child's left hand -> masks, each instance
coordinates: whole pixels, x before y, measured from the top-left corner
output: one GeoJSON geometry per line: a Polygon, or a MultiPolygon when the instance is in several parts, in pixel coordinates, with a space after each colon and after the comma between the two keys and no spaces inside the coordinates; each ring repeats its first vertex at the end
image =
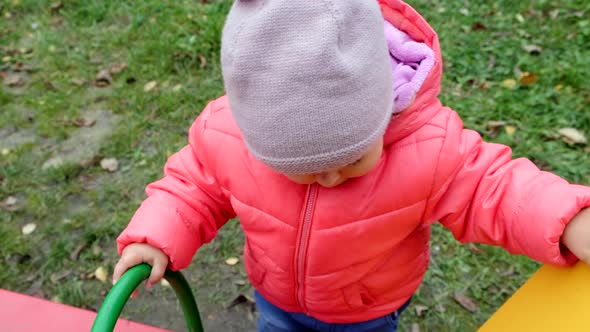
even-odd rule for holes
{"type": "Polygon", "coordinates": [[[569,223],[566,227],[562,236],[561,241],[574,255],[587,264],[590,265],[590,208],[586,208],[578,213],[569,223]]]}

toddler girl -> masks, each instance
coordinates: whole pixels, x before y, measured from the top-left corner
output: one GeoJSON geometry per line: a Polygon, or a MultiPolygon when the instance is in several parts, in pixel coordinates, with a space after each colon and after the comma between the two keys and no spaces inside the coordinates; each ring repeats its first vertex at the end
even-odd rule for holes
{"type": "Polygon", "coordinates": [[[555,175],[540,171],[529,159],[513,159],[507,146],[485,143],[476,132],[464,129],[460,116],[438,100],[442,65],[437,34],[415,10],[401,0],[315,0],[236,0],[229,14],[222,35],[221,63],[227,95],[209,103],[190,129],[188,145],[168,159],[164,178],[147,186],[147,197],[117,241],[122,256],[114,271],[114,280],[130,267],[144,261],[154,266],[147,286],[159,282],[167,266],[174,270],[186,268],[198,248],[214,238],[219,228],[237,215],[245,235],[244,260],[260,313],[258,331],[395,331],[399,315],[421,283],[428,266],[430,225],[438,220],[461,242],[475,241],[504,247],[510,252],[555,265],[572,265],[578,258],[590,260],[590,188],[569,183],[555,175]]]}

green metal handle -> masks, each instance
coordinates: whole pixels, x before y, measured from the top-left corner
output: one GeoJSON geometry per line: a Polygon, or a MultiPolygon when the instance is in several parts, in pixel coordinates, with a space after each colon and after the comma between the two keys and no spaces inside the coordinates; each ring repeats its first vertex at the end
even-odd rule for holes
{"type": "MultiPolygon", "coordinates": [[[[97,314],[96,318],[92,327],[91,332],[112,332],[124,306],[133,292],[141,283],[149,277],[151,270],[151,266],[147,264],[140,264],[130,269],[120,278],[107,295],[102,305],[97,314]]],[[[188,283],[181,273],[168,270],[167,269],[164,278],[168,281],[174,290],[179,300],[186,321],[187,327],[189,332],[204,332],[201,319],[195,299],[188,283]]]]}

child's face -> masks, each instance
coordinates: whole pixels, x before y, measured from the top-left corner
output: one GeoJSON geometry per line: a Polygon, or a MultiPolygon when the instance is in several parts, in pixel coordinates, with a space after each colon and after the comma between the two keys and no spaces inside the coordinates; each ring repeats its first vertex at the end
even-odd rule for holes
{"type": "Polygon", "coordinates": [[[378,163],[383,151],[383,138],[371,146],[365,155],[355,162],[336,169],[331,170],[319,173],[307,174],[285,174],[287,178],[296,183],[306,185],[316,183],[324,187],[331,188],[339,185],[351,178],[360,177],[365,175],[371,171],[378,163]]]}

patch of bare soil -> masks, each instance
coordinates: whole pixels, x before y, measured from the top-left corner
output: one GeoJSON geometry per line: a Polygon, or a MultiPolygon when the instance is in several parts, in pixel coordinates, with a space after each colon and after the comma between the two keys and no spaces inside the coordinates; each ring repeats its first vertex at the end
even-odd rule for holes
{"type": "Polygon", "coordinates": [[[119,120],[119,117],[107,110],[100,109],[96,110],[90,110],[83,112],[82,117],[88,121],[92,121],[92,125],[87,126],[83,126],[76,131],[66,140],[59,145],[51,158],[44,162],[42,169],[60,166],[64,164],[71,163],[83,164],[94,158],[98,153],[103,142],[111,136],[119,120]]]}

